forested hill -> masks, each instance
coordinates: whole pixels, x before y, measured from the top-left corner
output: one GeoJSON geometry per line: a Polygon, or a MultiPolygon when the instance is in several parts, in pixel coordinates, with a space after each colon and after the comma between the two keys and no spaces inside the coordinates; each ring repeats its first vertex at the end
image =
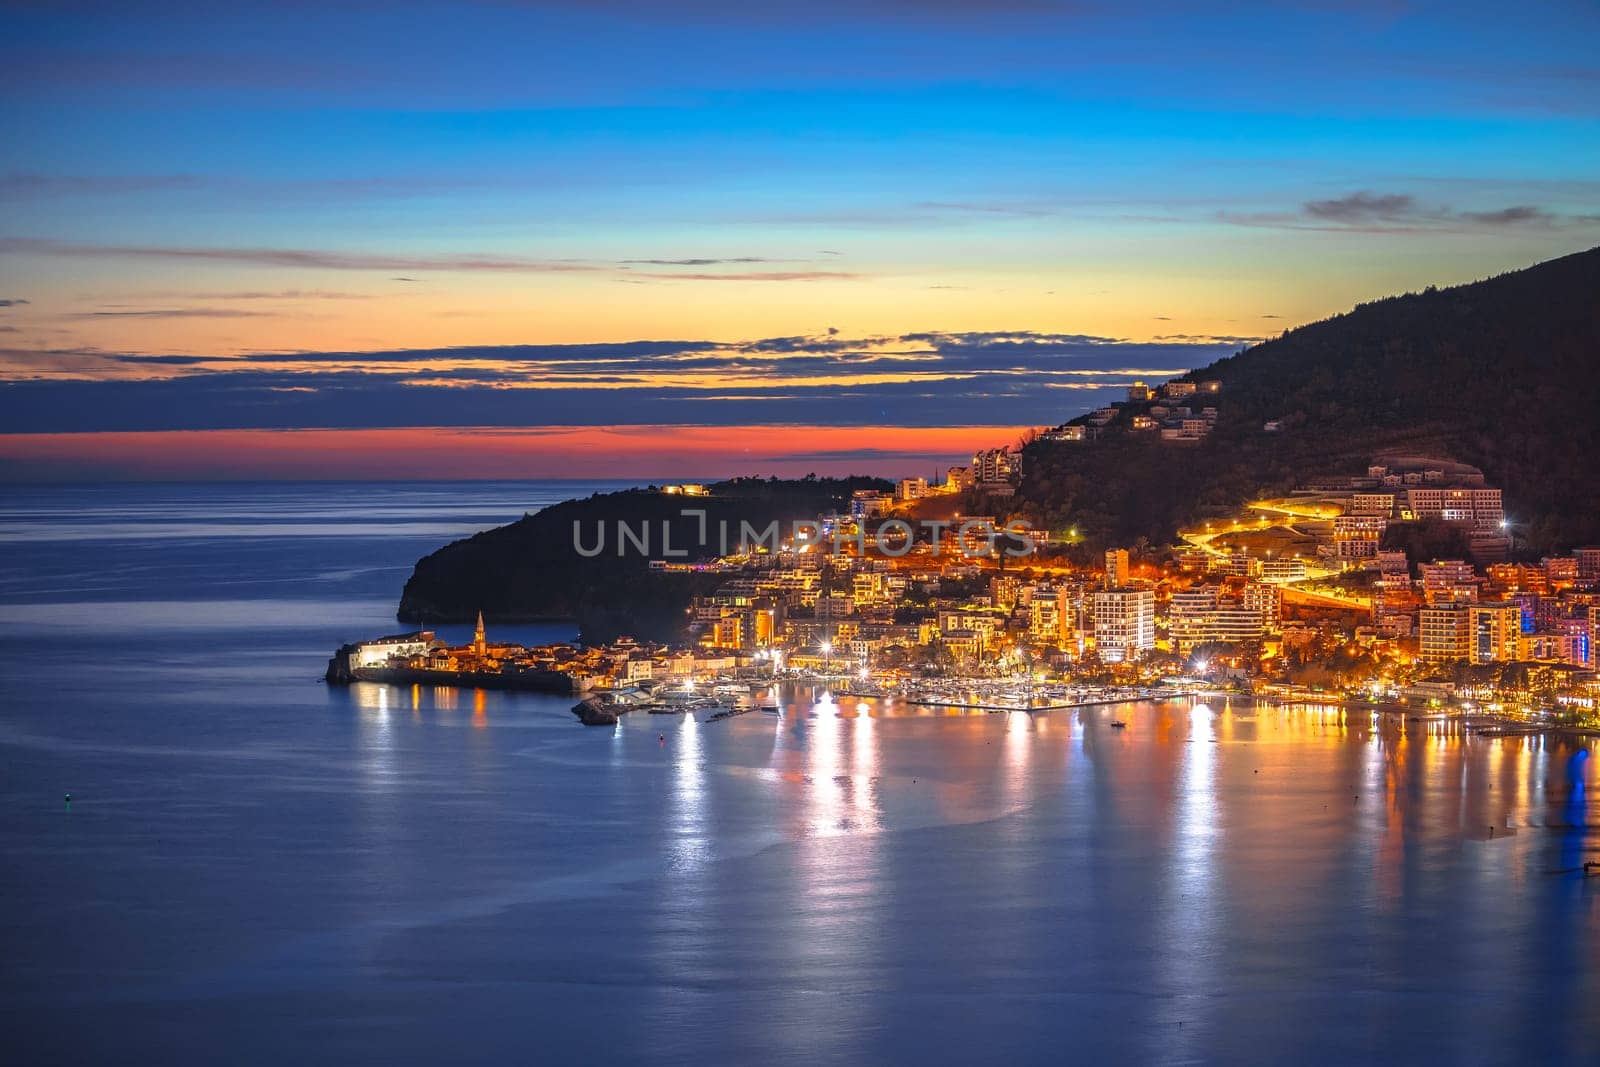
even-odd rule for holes
{"type": "Polygon", "coordinates": [[[1508,516],[1518,522],[1518,540],[1534,552],[1600,542],[1600,253],[1600,247],[1472,284],[1383,299],[1293,331],[1184,376],[1223,383],[1219,395],[1194,404],[1213,404],[1220,410],[1212,435],[1193,443],[1161,441],[1157,432],[1128,432],[1125,412],[1098,441],[1033,443],[1027,450],[1020,504],[1043,521],[1075,524],[1095,540],[1167,540],[1182,523],[1225,511],[1257,494],[1283,491],[1318,475],[1360,472],[1377,452],[1421,454],[1473,464],[1504,492],[1508,516]],[[1268,420],[1282,424],[1278,433],[1263,429],[1268,420]]]}
{"type": "Polygon", "coordinates": [[[419,561],[405,586],[397,615],[407,623],[466,622],[482,611],[490,623],[560,617],[577,619],[587,640],[606,640],[624,632],[643,639],[676,640],[685,623],[684,608],[692,597],[726,581],[725,575],[651,571],[648,561],[679,553],[691,560],[721,553],[720,523],[728,522],[734,544],[743,521],[760,530],[769,522],[787,523],[835,509],[847,509],[852,493],[860,489],[889,490],[892,483],[870,478],[809,478],[791,480],[744,478],[713,484],[707,496],[669,495],[657,489],[634,489],[563,502],[514,522],[447,545],[419,561]],[[645,550],[630,541],[623,547],[616,527],[619,521],[650,536],[645,550]],[[661,534],[664,522],[671,525],[671,553],[661,534]],[[684,516],[685,509],[705,513],[704,521],[684,516]],[[577,535],[592,556],[579,551],[574,539],[577,535]]]}

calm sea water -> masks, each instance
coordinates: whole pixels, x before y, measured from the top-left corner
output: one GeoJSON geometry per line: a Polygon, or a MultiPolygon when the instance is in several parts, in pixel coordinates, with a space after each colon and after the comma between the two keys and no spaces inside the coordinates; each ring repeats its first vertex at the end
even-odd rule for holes
{"type": "MultiPolygon", "coordinates": [[[[535,484],[187,486],[4,490],[0,502],[0,1037],[7,1062],[667,1062],[671,1063],[1262,1062],[1600,1062],[1600,878],[1582,878],[1582,862],[1600,859],[1600,820],[1584,791],[1590,752],[1565,740],[1464,738],[1443,726],[1248,705],[1138,705],[1073,714],[958,716],[784,694],[785,711],[710,723],[664,716],[632,716],[614,731],[578,727],[564,698],[319,684],[337,642],[395,629],[392,610],[412,561],[442,542],[593,487],[535,484]]],[[[549,625],[498,630],[527,641],[571,636],[549,625]]]]}

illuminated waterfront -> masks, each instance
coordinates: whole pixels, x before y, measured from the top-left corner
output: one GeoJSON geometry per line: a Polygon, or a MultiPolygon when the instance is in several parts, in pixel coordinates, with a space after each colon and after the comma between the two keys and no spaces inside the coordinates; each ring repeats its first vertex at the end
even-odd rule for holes
{"type": "MultiPolygon", "coordinates": [[[[615,730],[578,727],[565,697],[316,683],[327,648],[343,636],[383,629],[387,573],[345,579],[345,595],[286,577],[223,599],[217,582],[242,582],[261,543],[220,533],[190,502],[201,536],[136,538],[90,551],[14,539],[0,615],[0,729],[6,1030],[35,1061],[127,1052],[199,1062],[219,1038],[234,1041],[234,1059],[575,1060],[583,1057],[860,1063],[1116,1056],[1147,1061],[1348,1061],[1380,1054],[1413,1061],[1592,1062],[1599,1049],[1600,880],[1574,871],[1600,855],[1599,822],[1573,776],[1594,774],[1588,748],[1560,737],[1464,737],[1454,725],[1293,706],[1142,704],[1042,714],[976,714],[786,691],[782,716],[759,712],[711,723],[682,716],[631,714],[615,730]],[[96,602],[71,590],[74,565],[112,585],[96,602]]],[[[414,546],[366,528],[274,550],[383,566],[414,546]]],[[[526,627],[509,639],[560,639],[560,629],[526,627]]]]}

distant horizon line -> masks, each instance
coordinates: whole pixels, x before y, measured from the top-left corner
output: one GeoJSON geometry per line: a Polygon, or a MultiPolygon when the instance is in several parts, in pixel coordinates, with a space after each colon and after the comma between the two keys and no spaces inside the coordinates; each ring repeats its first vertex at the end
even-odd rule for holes
{"type": "Polygon", "coordinates": [[[488,427],[321,430],[317,429],[112,431],[51,434],[0,434],[0,485],[159,483],[382,482],[533,482],[644,484],[723,480],[740,477],[781,478],[864,476],[889,479],[932,474],[966,462],[980,449],[1013,445],[1038,426],[994,425],[932,427],[759,424],[727,426],[660,426],[621,424],[601,427],[488,427]]]}

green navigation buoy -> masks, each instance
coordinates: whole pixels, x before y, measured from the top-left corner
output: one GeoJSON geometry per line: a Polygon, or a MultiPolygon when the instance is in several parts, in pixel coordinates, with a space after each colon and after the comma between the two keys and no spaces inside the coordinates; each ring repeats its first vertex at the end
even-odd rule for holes
{"type": "Polygon", "coordinates": [[[72,801],[72,794],[67,792],[64,796],[64,802],[67,809],[70,810],[72,801]]]}

